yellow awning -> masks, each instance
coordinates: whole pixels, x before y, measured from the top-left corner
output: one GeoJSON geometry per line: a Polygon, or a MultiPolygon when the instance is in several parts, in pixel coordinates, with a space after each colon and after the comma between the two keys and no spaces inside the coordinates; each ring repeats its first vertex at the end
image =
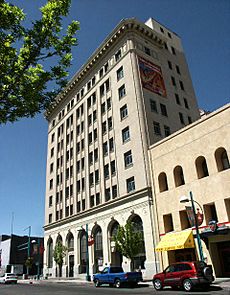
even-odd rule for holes
{"type": "Polygon", "coordinates": [[[173,233],[169,233],[163,236],[161,240],[157,246],[155,250],[158,251],[167,251],[180,249],[189,248],[194,248],[194,240],[192,230],[186,230],[188,231],[184,231],[173,233]]]}

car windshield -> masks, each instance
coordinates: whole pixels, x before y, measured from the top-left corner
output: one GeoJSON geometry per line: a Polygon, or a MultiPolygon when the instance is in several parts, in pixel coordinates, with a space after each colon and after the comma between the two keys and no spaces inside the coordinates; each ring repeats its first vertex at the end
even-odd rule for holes
{"type": "Polygon", "coordinates": [[[5,275],[8,277],[15,277],[16,275],[12,273],[9,273],[5,275]]]}

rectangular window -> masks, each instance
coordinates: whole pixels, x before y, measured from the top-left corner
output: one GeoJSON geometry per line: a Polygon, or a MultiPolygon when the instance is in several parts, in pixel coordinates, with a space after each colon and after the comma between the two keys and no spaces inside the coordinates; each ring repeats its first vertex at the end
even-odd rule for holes
{"type": "Polygon", "coordinates": [[[90,207],[93,207],[94,205],[94,195],[90,196],[90,207]]]}
{"type": "Polygon", "coordinates": [[[124,77],[124,75],[123,66],[121,66],[117,71],[117,81],[118,81],[124,77]]]}
{"type": "Polygon", "coordinates": [[[135,182],[134,177],[132,177],[126,180],[127,190],[128,193],[135,191],[135,182]]]}
{"type": "Polygon", "coordinates": [[[103,97],[105,94],[105,86],[103,83],[100,87],[100,97],[103,97]]]}
{"type": "Polygon", "coordinates": [[[53,179],[50,180],[50,185],[49,186],[50,190],[53,189],[53,179]]]}
{"type": "Polygon", "coordinates": [[[108,154],[108,146],[107,142],[104,142],[103,145],[103,156],[109,155],[108,154]]]}
{"type": "Polygon", "coordinates": [[[209,221],[213,220],[218,222],[218,218],[215,204],[213,203],[214,204],[210,204],[204,205],[204,212],[206,223],[207,225],[209,222],[209,221]]]}
{"type": "Polygon", "coordinates": [[[125,168],[130,167],[128,166],[132,166],[133,162],[132,158],[132,154],[131,150],[127,152],[124,154],[124,160],[125,168]]]}
{"type": "Polygon", "coordinates": [[[107,130],[106,122],[103,122],[102,125],[102,134],[105,134],[107,130]]]}
{"type": "Polygon", "coordinates": [[[188,102],[186,98],[184,98],[184,102],[185,108],[189,109],[189,107],[188,102]]]}
{"type": "Polygon", "coordinates": [[[95,149],[94,152],[94,160],[95,162],[98,161],[98,149],[95,149]]]}
{"type": "Polygon", "coordinates": [[[164,225],[165,233],[173,231],[174,229],[172,217],[172,214],[166,214],[168,215],[163,215],[163,221],[164,225]]]}
{"type": "Polygon", "coordinates": [[[99,182],[99,170],[96,170],[95,173],[95,184],[98,184],[99,182]]]}
{"type": "Polygon", "coordinates": [[[91,113],[88,117],[88,125],[89,127],[92,123],[92,115],[91,113]]]}
{"type": "Polygon", "coordinates": [[[52,214],[49,214],[49,223],[52,223],[52,214]]]}
{"type": "Polygon", "coordinates": [[[53,171],[54,164],[52,162],[50,165],[50,175],[53,171]]]}
{"type": "Polygon", "coordinates": [[[89,155],[89,165],[92,165],[93,163],[93,152],[90,152],[89,155]]]}
{"type": "Polygon", "coordinates": [[[124,143],[128,141],[129,139],[130,141],[130,134],[129,127],[127,127],[123,129],[122,132],[122,142],[124,143]]]}
{"type": "Polygon", "coordinates": [[[106,110],[105,102],[101,104],[101,113],[104,114],[106,110]]]}
{"type": "Polygon", "coordinates": [[[109,117],[108,120],[108,129],[111,130],[113,126],[112,117],[109,117]]]}
{"type": "Polygon", "coordinates": [[[105,189],[105,201],[109,201],[111,197],[110,192],[110,188],[106,188],[108,189],[105,189]]]}
{"type": "Polygon", "coordinates": [[[112,186],[112,197],[113,199],[117,197],[117,185],[113,185],[115,186],[112,186]]]}
{"type": "Polygon", "coordinates": [[[111,98],[108,98],[107,101],[107,110],[110,110],[111,108],[111,98]]]}
{"type": "Polygon", "coordinates": [[[93,113],[93,121],[94,123],[97,119],[97,113],[96,109],[93,113]]]}
{"type": "Polygon", "coordinates": [[[93,133],[94,135],[94,141],[98,140],[97,139],[97,129],[94,129],[93,133]]]}
{"type": "Polygon", "coordinates": [[[184,117],[182,113],[179,112],[179,117],[181,124],[185,125],[184,117]]]}
{"type": "Polygon", "coordinates": [[[192,123],[192,119],[189,115],[188,117],[188,123],[191,124],[192,123]]]}
{"type": "Polygon", "coordinates": [[[104,167],[104,177],[105,179],[109,178],[109,166],[107,163],[104,167]]]}
{"type": "Polygon", "coordinates": [[[121,120],[122,120],[128,116],[128,109],[126,103],[124,106],[120,108],[120,116],[121,120]]]}
{"type": "Polygon", "coordinates": [[[171,77],[171,81],[173,86],[176,86],[176,82],[174,77],[172,75],[171,77]]]}
{"type": "Polygon", "coordinates": [[[109,66],[108,61],[104,66],[104,72],[106,73],[108,70],[109,66]]]}
{"type": "Polygon", "coordinates": [[[152,112],[154,112],[158,113],[156,101],[155,101],[151,99],[150,100],[150,108],[152,112]]]}
{"type": "Polygon", "coordinates": [[[121,57],[121,50],[119,49],[115,54],[115,61],[117,62],[121,57]]]}
{"type": "Polygon", "coordinates": [[[179,81],[180,86],[181,90],[183,90],[184,92],[185,88],[184,90],[184,85],[182,81],[179,81]]]}
{"type": "Polygon", "coordinates": [[[110,165],[111,169],[111,174],[113,177],[116,173],[116,168],[115,161],[116,160],[112,161],[110,165]]]}
{"type": "Polygon", "coordinates": [[[96,205],[99,205],[100,203],[100,194],[98,192],[96,195],[96,205]]]}
{"type": "Polygon", "coordinates": [[[176,92],[175,95],[176,103],[179,105],[181,105],[179,96],[176,92]]]}
{"type": "Polygon", "coordinates": [[[154,130],[154,134],[158,136],[161,136],[161,132],[160,123],[155,121],[153,123],[154,130]]]}
{"type": "Polygon", "coordinates": [[[165,125],[164,124],[164,129],[165,137],[169,136],[171,134],[170,127],[165,125]]]}
{"type": "Polygon", "coordinates": [[[90,173],[89,178],[89,184],[91,187],[94,183],[94,174],[92,173],[90,173]]]}
{"type": "Polygon", "coordinates": [[[169,70],[170,68],[172,71],[172,64],[169,60],[168,63],[169,70]]]}
{"type": "Polygon", "coordinates": [[[113,138],[110,138],[109,141],[109,151],[112,152],[114,151],[114,142],[113,138]]]}
{"type": "Polygon", "coordinates": [[[176,70],[179,75],[181,74],[180,69],[178,65],[176,65],[176,70]]]}
{"type": "Polygon", "coordinates": [[[167,117],[168,116],[167,111],[166,105],[162,104],[160,104],[161,113],[162,115],[167,117]]]}
{"type": "Polygon", "coordinates": [[[175,55],[176,55],[176,52],[174,47],[172,46],[171,45],[172,54],[175,55]]]}
{"type": "Polygon", "coordinates": [[[124,83],[118,90],[119,99],[121,99],[126,95],[126,91],[124,83]]]}
{"type": "Polygon", "coordinates": [[[103,75],[103,68],[101,68],[99,72],[99,77],[100,79],[103,75]]]}
{"type": "Polygon", "coordinates": [[[80,209],[81,205],[80,201],[78,201],[77,204],[77,212],[80,212],[81,208],[80,209]]]}
{"type": "Polygon", "coordinates": [[[49,207],[52,207],[53,196],[49,196],[49,207]]]}
{"type": "Polygon", "coordinates": [[[51,151],[51,159],[54,155],[54,148],[52,148],[51,151]]]}
{"type": "Polygon", "coordinates": [[[151,54],[150,49],[148,47],[144,47],[144,52],[148,55],[150,56],[151,54]]]}

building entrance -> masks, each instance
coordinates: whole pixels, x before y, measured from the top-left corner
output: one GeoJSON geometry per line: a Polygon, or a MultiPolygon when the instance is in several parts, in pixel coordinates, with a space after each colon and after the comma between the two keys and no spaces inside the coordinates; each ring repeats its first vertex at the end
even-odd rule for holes
{"type": "Polygon", "coordinates": [[[230,241],[225,241],[227,242],[221,242],[217,243],[217,248],[219,255],[221,270],[221,276],[226,277],[230,277],[230,241]]]}

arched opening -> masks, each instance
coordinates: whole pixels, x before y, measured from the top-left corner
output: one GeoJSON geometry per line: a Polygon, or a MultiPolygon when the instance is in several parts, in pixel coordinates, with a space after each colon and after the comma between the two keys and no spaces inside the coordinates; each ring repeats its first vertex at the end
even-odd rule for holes
{"type": "Polygon", "coordinates": [[[196,160],[195,162],[197,174],[198,179],[203,178],[209,176],[209,174],[207,164],[205,157],[201,156],[199,156],[196,160]]]}
{"type": "Polygon", "coordinates": [[[68,260],[68,264],[67,273],[69,277],[73,277],[74,275],[74,237],[72,233],[70,232],[69,232],[66,239],[67,248],[68,254],[67,258],[68,260]]]}
{"type": "Polygon", "coordinates": [[[143,224],[142,220],[139,215],[133,215],[135,216],[130,216],[132,217],[128,220],[131,221],[133,223],[134,231],[142,233],[143,239],[143,243],[138,254],[135,256],[134,261],[133,269],[145,269],[146,254],[145,247],[144,233],[143,228],[143,224]]]}
{"type": "Polygon", "coordinates": [[[223,148],[218,148],[215,152],[216,165],[217,165],[218,172],[225,170],[230,168],[230,165],[227,153],[225,149],[223,148]]]}
{"type": "Polygon", "coordinates": [[[113,237],[116,236],[119,224],[118,222],[114,220],[111,225],[110,227],[109,234],[109,238],[111,254],[111,264],[117,266],[121,266],[122,264],[122,255],[116,250],[115,243],[113,237]]]}
{"type": "Polygon", "coordinates": [[[176,166],[174,169],[174,178],[175,186],[178,187],[185,184],[184,176],[182,167],[180,166],[176,166]]]}
{"type": "Polygon", "coordinates": [[[48,268],[52,268],[53,266],[53,241],[51,237],[48,239],[47,246],[47,262],[48,268]]]}
{"type": "Polygon", "coordinates": [[[162,172],[161,172],[158,177],[159,191],[162,192],[166,191],[168,190],[168,186],[167,177],[166,173],[162,172]]]}
{"type": "MultiPolygon", "coordinates": [[[[57,265],[59,264],[57,264],[56,271],[56,275],[57,277],[59,273],[59,277],[62,277],[62,264],[57,265]]],[[[58,236],[56,240],[56,245],[59,243],[63,244],[63,242],[62,237],[59,233],[58,236]]]]}
{"type": "Polygon", "coordinates": [[[87,246],[86,237],[86,233],[83,229],[80,233],[80,267],[79,272],[82,273],[86,273],[87,257],[87,246]]]}
{"type": "Polygon", "coordinates": [[[93,230],[92,232],[94,239],[94,246],[93,244],[94,250],[94,270],[93,270],[95,273],[99,271],[98,267],[103,264],[103,245],[102,232],[101,227],[97,225],[93,230]]]}

